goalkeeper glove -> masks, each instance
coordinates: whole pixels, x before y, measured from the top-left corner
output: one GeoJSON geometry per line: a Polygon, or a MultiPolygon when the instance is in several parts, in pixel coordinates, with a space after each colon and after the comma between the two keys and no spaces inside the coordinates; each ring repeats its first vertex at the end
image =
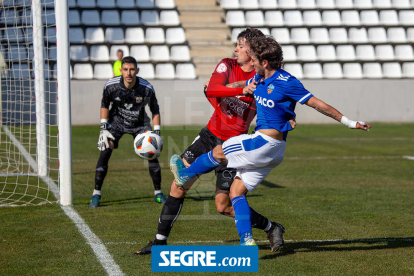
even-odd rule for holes
{"type": "Polygon", "coordinates": [[[108,139],[113,140],[115,140],[114,136],[108,131],[108,122],[107,124],[106,120],[101,120],[100,133],[100,134],[97,147],[101,151],[103,151],[109,148],[109,144],[108,139]]]}
{"type": "Polygon", "coordinates": [[[160,125],[154,125],[153,130],[154,128],[153,132],[159,136],[161,136],[160,129],[160,125]]]}

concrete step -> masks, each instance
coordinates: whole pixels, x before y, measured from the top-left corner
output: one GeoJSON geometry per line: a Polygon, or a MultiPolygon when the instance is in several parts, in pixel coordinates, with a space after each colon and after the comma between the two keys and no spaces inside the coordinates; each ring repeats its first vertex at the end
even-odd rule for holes
{"type": "Polygon", "coordinates": [[[224,16],[224,12],[222,11],[218,11],[214,12],[208,11],[210,12],[202,11],[197,12],[191,11],[187,11],[185,12],[181,12],[179,16],[181,24],[192,22],[196,22],[217,23],[223,23],[224,16]]]}
{"type": "Polygon", "coordinates": [[[207,30],[208,29],[228,29],[228,27],[225,23],[215,22],[196,22],[192,21],[194,22],[181,22],[183,28],[188,29],[194,28],[207,30]]]}
{"type": "Polygon", "coordinates": [[[219,5],[218,1],[214,0],[196,0],[198,1],[190,0],[176,0],[174,1],[178,9],[180,6],[191,5],[200,5],[219,6],[219,5]]]}
{"type": "Polygon", "coordinates": [[[221,46],[232,47],[234,50],[235,44],[230,41],[222,40],[209,41],[205,40],[188,40],[190,47],[190,48],[198,46],[209,47],[214,47],[221,46]]]}
{"type": "Polygon", "coordinates": [[[195,46],[190,48],[190,54],[192,58],[199,57],[219,57],[223,58],[225,57],[229,57],[233,55],[234,49],[233,47],[223,46],[218,46],[212,47],[208,46],[208,47],[195,46]]]}
{"type": "Polygon", "coordinates": [[[180,13],[183,12],[187,12],[191,11],[193,12],[206,11],[213,12],[222,11],[221,7],[217,5],[181,5],[183,6],[178,6],[177,8],[180,13]]]}
{"type": "Polygon", "coordinates": [[[188,41],[198,41],[215,42],[213,43],[220,42],[226,42],[230,38],[231,34],[229,29],[197,29],[189,28],[187,29],[186,30],[186,37],[188,41]]]}

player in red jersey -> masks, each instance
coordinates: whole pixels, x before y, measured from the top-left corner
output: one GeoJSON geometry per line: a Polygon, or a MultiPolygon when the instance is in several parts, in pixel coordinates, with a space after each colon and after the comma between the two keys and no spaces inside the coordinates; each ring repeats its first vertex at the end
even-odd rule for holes
{"type": "MultiPolygon", "coordinates": [[[[255,73],[248,51],[249,47],[248,41],[257,36],[264,36],[260,30],[249,28],[239,33],[235,54],[236,59],[223,59],[217,66],[205,91],[205,95],[215,110],[206,127],[202,129],[190,147],[186,149],[181,156],[184,163],[187,167],[201,155],[210,151],[216,146],[221,144],[228,139],[238,135],[247,133],[251,122],[256,114],[256,108],[254,98],[248,93],[247,88],[237,87],[237,82],[246,80],[254,77],[255,73]]],[[[159,220],[157,234],[154,240],[140,250],[134,253],[135,255],[150,254],[152,245],[166,245],[166,241],[173,226],[181,211],[186,193],[196,180],[196,178],[188,181],[184,187],[178,187],[173,181],[169,196],[163,207],[159,220]]],[[[217,179],[215,200],[218,211],[225,216],[235,217],[234,211],[229,196],[230,186],[235,176],[236,171],[223,165],[216,169],[217,179]]],[[[281,237],[284,231],[282,226],[266,218],[251,208],[252,216],[252,227],[264,230],[268,236],[272,249],[284,243],[281,237]]]]}

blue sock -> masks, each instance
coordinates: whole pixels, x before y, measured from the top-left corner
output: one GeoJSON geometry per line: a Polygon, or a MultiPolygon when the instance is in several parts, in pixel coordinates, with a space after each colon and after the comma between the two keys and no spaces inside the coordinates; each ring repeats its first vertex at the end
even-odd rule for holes
{"type": "Polygon", "coordinates": [[[213,156],[213,151],[211,151],[206,154],[204,154],[199,157],[187,168],[181,173],[185,173],[189,178],[192,178],[198,175],[207,173],[219,166],[220,164],[213,156]]]}
{"type": "Polygon", "coordinates": [[[251,220],[251,211],[249,206],[245,195],[241,195],[243,196],[234,197],[232,200],[232,204],[235,212],[235,216],[236,226],[240,237],[242,238],[246,236],[251,236],[252,231],[251,220]]]}

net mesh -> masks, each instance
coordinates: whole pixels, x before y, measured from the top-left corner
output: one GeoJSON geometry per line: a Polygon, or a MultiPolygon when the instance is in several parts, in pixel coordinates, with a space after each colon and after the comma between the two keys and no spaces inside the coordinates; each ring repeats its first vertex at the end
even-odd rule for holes
{"type": "Polygon", "coordinates": [[[42,28],[33,29],[33,12],[31,0],[0,0],[0,36],[1,40],[0,53],[1,78],[0,163],[0,206],[35,205],[49,203],[57,201],[46,179],[50,179],[58,183],[58,179],[57,116],[56,56],[56,31],[54,5],[53,0],[43,0],[41,5],[42,15],[42,28]],[[42,36],[43,45],[44,88],[36,93],[35,76],[35,66],[40,66],[34,63],[34,36],[42,36]],[[40,94],[44,104],[41,111],[35,103],[40,94]],[[44,126],[44,133],[37,134],[39,123],[44,126]],[[39,173],[42,167],[44,172],[39,173]]]}

